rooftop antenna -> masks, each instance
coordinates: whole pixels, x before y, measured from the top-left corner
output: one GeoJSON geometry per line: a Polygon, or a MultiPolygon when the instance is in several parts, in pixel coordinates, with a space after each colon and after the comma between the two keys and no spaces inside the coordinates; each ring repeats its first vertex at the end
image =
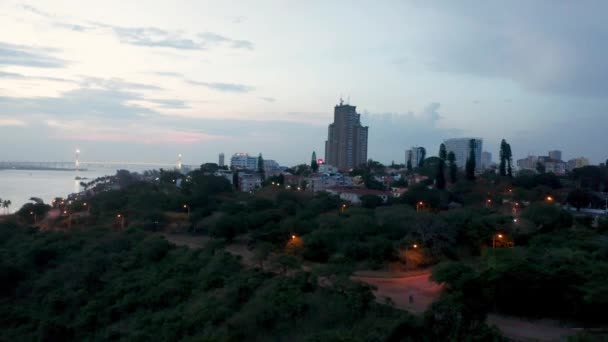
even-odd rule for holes
{"type": "Polygon", "coordinates": [[[342,106],[344,102],[343,99],[342,95],[340,95],[340,106],[342,106]]]}

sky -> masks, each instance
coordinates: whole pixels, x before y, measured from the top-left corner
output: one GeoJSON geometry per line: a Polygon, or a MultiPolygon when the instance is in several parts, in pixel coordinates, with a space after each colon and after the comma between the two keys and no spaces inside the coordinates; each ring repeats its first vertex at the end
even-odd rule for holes
{"type": "Polygon", "coordinates": [[[309,162],[312,151],[323,157],[328,124],[333,120],[333,109],[342,96],[362,114],[362,124],[369,127],[368,157],[386,163],[404,163],[406,149],[412,146],[426,146],[428,155],[436,155],[443,138],[480,137],[496,162],[500,142],[504,137],[511,145],[515,158],[546,154],[548,150],[561,149],[565,159],[584,156],[599,164],[608,158],[606,131],[608,127],[608,31],[607,1],[381,1],[301,1],[289,0],[227,1],[177,0],[172,1],[0,0],[0,160],[70,161],[78,148],[84,161],[174,162],[180,153],[187,165],[217,160],[218,153],[248,152],[287,165],[309,162]]]}

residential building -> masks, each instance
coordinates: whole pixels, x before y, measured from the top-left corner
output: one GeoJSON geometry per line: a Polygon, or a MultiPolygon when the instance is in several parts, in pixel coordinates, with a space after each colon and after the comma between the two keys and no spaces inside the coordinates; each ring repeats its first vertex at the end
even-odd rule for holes
{"type": "Polygon", "coordinates": [[[567,163],[567,171],[571,171],[575,169],[590,165],[590,163],[588,159],[584,157],[579,157],[569,160],[567,163]]]}
{"type": "Polygon", "coordinates": [[[231,158],[231,168],[238,170],[247,170],[258,171],[258,157],[249,156],[247,153],[235,153],[231,158]]]}
{"type": "Polygon", "coordinates": [[[215,175],[218,176],[226,178],[230,183],[232,186],[233,184],[233,171],[229,170],[226,170],[220,169],[216,171],[215,175]]]}
{"type": "Polygon", "coordinates": [[[554,160],[562,161],[562,151],[558,150],[553,150],[548,152],[548,157],[554,160]]]}
{"type": "Polygon", "coordinates": [[[345,103],[341,100],[339,105],[336,105],[334,109],[334,122],[328,126],[328,137],[325,146],[325,163],[336,167],[341,171],[347,171],[367,162],[368,128],[361,125],[360,116],[356,111],[356,107],[345,103]]]}
{"type": "Polygon", "coordinates": [[[220,168],[225,166],[225,157],[224,153],[220,153],[219,156],[218,166],[220,167],[220,168]]]}
{"type": "Polygon", "coordinates": [[[456,164],[459,168],[464,169],[467,161],[470,155],[470,143],[472,139],[474,142],[474,152],[476,164],[476,171],[479,172],[482,170],[482,150],[483,140],[480,138],[456,138],[444,140],[447,152],[454,152],[456,160],[456,164]]]}
{"type": "Polygon", "coordinates": [[[412,167],[415,168],[419,165],[421,160],[425,157],[425,149],[422,147],[415,146],[410,149],[411,150],[406,150],[405,159],[405,164],[407,165],[409,160],[410,162],[411,160],[412,167]]]}
{"type": "Polygon", "coordinates": [[[268,176],[272,176],[280,174],[282,170],[280,166],[275,160],[265,159],[263,161],[264,167],[264,171],[267,177],[268,176]]]}
{"type": "Polygon", "coordinates": [[[238,173],[239,185],[239,190],[243,192],[249,192],[254,190],[260,188],[262,183],[261,179],[259,175],[254,173],[240,172],[238,173]]]}
{"type": "Polygon", "coordinates": [[[548,159],[543,162],[540,162],[544,165],[546,174],[547,173],[553,173],[556,175],[561,176],[566,174],[567,163],[564,162],[560,160],[552,159],[548,159]]]}
{"type": "Polygon", "coordinates": [[[492,163],[492,155],[490,152],[484,151],[481,154],[481,168],[482,170],[486,170],[489,169],[492,163]]]}
{"type": "Polygon", "coordinates": [[[356,188],[342,187],[338,186],[334,186],[326,189],[328,193],[339,196],[341,200],[347,201],[353,204],[361,204],[361,197],[368,195],[372,195],[380,197],[385,204],[392,192],[386,191],[376,190],[356,188]]]}
{"type": "Polygon", "coordinates": [[[516,164],[519,171],[520,170],[529,170],[536,171],[538,161],[538,157],[530,155],[528,157],[521,159],[517,160],[516,164]]]}

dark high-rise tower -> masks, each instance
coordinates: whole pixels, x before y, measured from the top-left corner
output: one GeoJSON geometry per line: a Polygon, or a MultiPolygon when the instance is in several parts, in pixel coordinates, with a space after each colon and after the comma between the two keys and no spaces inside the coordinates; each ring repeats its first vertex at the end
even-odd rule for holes
{"type": "Polygon", "coordinates": [[[335,106],[334,115],[334,122],[328,126],[328,138],[325,145],[325,163],[336,167],[342,171],[347,171],[367,162],[367,153],[368,127],[362,127],[360,120],[360,115],[356,111],[356,107],[344,103],[340,99],[340,104],[335,106]]]}

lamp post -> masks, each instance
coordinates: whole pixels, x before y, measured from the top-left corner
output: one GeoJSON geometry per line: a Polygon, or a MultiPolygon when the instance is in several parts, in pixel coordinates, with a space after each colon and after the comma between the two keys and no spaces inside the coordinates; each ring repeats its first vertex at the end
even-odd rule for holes
{"type": "MultiPolygon", "coordinates": [[[[406,273],[409,269],[408,252],[410,245],[407,245],[405,248],[405,255],[406,271],[406,273]]],[[[413,248],[416,249],[418,248],[418,245],[416,244],[414,244],[410,246],[413,248]]]]}
{"type": "Polygon", "coordinates": [[[341,213],[345,213],[343,212],[345,211],[347,207],[346,204],[342,204],[340,210],[341,213]]]}
{"type": "Polygon", "coordinates": [[[35,212],[31,211],[30,214],[31,215],[33,216],[34,224],[35,226],[37,223],[37,214],[35,212]]]}
{"type": "Polygon", "coordinates": [[[424,208],[424,202],[420,201],[416,203],[416,212],[420,212],[418,211],[422,208],[424,208]]]}
{"type": "Polygon", "coordinates": [[[190,206],[188,204],[184,204],[183,207],[183,208],[187,210],[187,215],[189,219],[190,217],[190,206]]]}
{"type": "Polygon", "coordinates": [[[119,215],[118,213],[117,218],[120,224],[121,229],[124,229],[124,215],[120,214],[119,215]]]}
{"type": "Polygon", "coordinates": [[[492,200],[491,199],[487,199],[485,203],[486,207],[487,208],[491,208],[492,204],[492,200]]]}
{"type": "Polygon", "coordinates": [[[495,234],[494,233],[493,238],[492,245],[494,250],[496,246],[496,239],[497,237],[500,241],[503,237],[503,235],[501,234],[495,234]]]}
{"type": "Polygon", "coordinates": [[[89,207],[88,203],[84,202],[86,203],[83,203],[83,206],[86,208],[87,214],[90,214],[90,205],[89,207]]]}

